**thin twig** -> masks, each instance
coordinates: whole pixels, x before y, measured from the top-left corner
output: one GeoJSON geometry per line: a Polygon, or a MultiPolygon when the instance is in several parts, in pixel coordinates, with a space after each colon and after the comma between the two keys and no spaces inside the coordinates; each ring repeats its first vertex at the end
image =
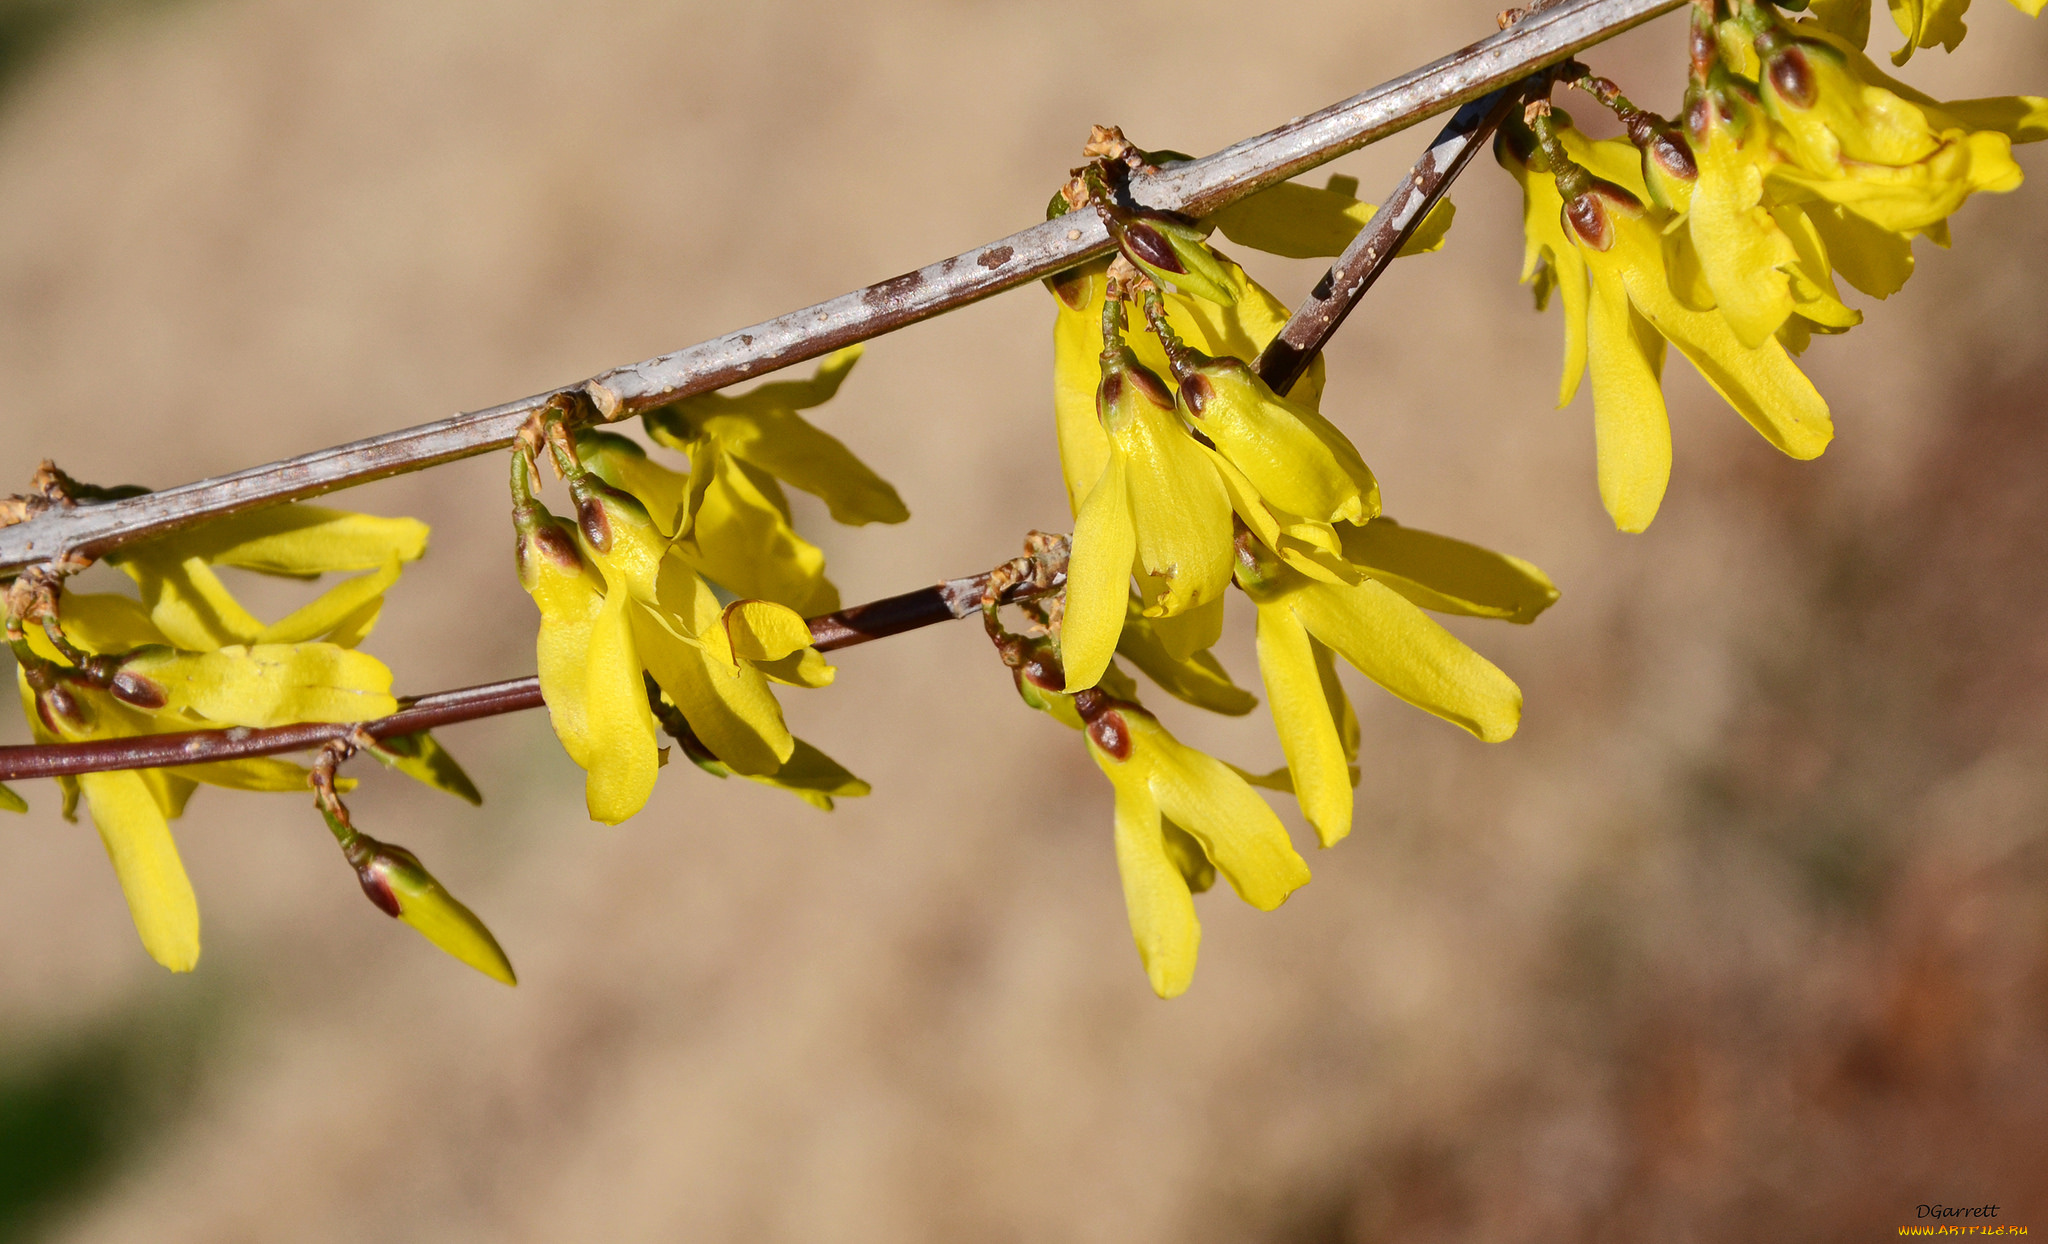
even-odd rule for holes
{"type": "MultiPolygon", "coordinates": [[[[556,394],[583,390],[606,418],[618,418],[690,395],[729,386],[948,311],[1108,252],[1112,244],[1098,215],[1076,212],[902,276],[679,351],[514,402],[136,498],[52,509],[0,530],[0,576],[69,551],[97,556],[122,544],[167,533],[215,517],[314,495],[508,446],[529,415],[556,394]]],[[[1510,83],[1684,3],[1680,0],[1565,0],[1469,47],[1358,95],[1206,157],[1133,178],[1128,193],[1141,206],[1199,216],[1510,83]]]]}
{"type": "Polygon", "coordinates": [[[1368,289],[1375,283],[1471,159],[1524,97],[1524,87],[1515,85],[1463,105],[1297,309],[1286,324],[1252,364],[1255,371],[1276,393],[1287,394],[1368,289]]]}
{"type": "MultiPolygon", "coordinates": [[[[411,698],[396,714],[365,723],[300,723],[276,727],[203,730],[71,743],[0,747],[0,781],[105,771],[192,765],[309,750],[355,737],[359,730],[371,738],[382,739],[543,706],[538,679],[532,676],[411,698]]],[[[839,649],[978,613],[990,575],[986,572],[862,604],[808,620],[815,646],[822,650],[839,649]]],[[[1062,588],[1063,574],[1050,580],[1016,582],[1004,596],[1011,603],[1062,588]]]]}

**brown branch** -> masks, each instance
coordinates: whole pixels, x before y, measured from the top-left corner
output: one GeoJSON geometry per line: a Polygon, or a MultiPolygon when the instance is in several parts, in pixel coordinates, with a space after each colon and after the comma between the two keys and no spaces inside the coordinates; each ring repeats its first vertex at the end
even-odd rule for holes
{"type": "Polygon", "coordinates": [[[1289,321],[1252,363],[1255,370],[1276,393],[1287,394],[1367,290],[1371,288],[1476,153],[1523,98],[1528,86],[1519,83],[1463,105],[1292,315],[1289,321]]]}
{"type": "MultiPolygon", "coordinates": [[[[528,677],[410,698],[396,714],[364,723],[300,723],[276,727],[201,730],[74,743],[0,747],[0,780],[64,776],[101,771],[182,766],[309,750],[363,733],[380,740],[542,706],[538,677],[528,677]]],[[[990,576],[986,572],[862,604],[808,620],[815,646],[823,651],[844,648],[977,613],[990,576]]],[[[1012,603],[1058,589],[1065,583],[1062,575],[1049,584],[1015,583],[1004,597],[1012,603]]]]}
{"type": "MultiPolygon", "coordinates": [[[[116,547],[229,514],[298,499],[508,446],[525,420],[557,393],[585,391],[607,419],[740,382],[937,315],[1108,252],[1113,245],[1098,214],[1072,213],[916,271],[685,349],[511,403],[134,498],[49,509],[0,530],[0,576],[69,551],[96,557],[116,547]]],[[[1496,89],[1683,4],[1685,0],[1566,0],[1458,52],[1353,97],[1206,157],[1132,178],[1128,193],[1141,206],[1199,216],[1496,89]]]]}

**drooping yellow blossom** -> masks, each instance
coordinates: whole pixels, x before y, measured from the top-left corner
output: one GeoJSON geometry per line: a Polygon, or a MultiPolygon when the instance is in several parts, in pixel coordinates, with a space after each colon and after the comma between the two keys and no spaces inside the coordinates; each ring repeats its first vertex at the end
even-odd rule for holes
{"type": "Polygon", "coordinates": [[[1192,438],[1174,412],[1174,397],[1160,378],[1140,363],[1122,337],[1122,303],[1105,306],[1098,407],[1109,445],[1105,464],[1078,511],[1069,568],[1062,643],[1072,691],[1094,686],[1115,651],[1125,615],[1129,581],[1135,569],[1146,616],[1160,619],[1193,614],[1201,620],[1196,634],[1161,633],[1170,651],[1181,657],[1212,644],[1221,628],[1221,598],[1230,581],[1231,544],[1230,501],[1209,452],[1192,438]]]}
{"type": "Polygon", "coordinates": [[[1051,646],[1043,640],[1034,642],[1014,666],[1019,691],[1028,704],[1085,733],[1090,753],[1114,787],[1116,855],[1133,939],[1152,987],[1162,999],[1178,995],[1190,985],[1201,933],[1192,896],[1208,889],[1219,871],[1244,901],[1260,910],[1273,910],[1309,879],[1309,871],[1274,813],[1238,773],[1216,759],[1181,743],[1130,697],[1128,683],[1119,677],[1105,681],[1117,694],[1094,687],[1075,696],[1062,692],[1068,681],[1051,646]]]}
{"type": "Polygon", "coordinates": [[[1774,335],[1796,353],[1812,331],[1841,332],[1861,322],[1861,315],[1840,302],[1822,239],[1800,205],[1778,201],[1777,184],[1766,182],[1766,174],[1781,162],[1771,143],[1771,127],[1761,108],[1733,86],[1702,92],[1688,114],[1692,150],[1697,153],[1698,177],[1685,219],[1702,274],[1716,307],[1745,347],[1755,348],[1774,335]],[[1787,342],[1784,330],[1796,314],[1802,320],[1787,342]]]}
{"type": "Polygon", "coordinates": [[[1370,576],[1352,584],[1317,582],[1286,565],[1247,533],[1237,541],[1236,581],[1257,606],[1259,659],[1269,704],[1301,807],[1325,847],[1342,839],[1351,830],[1354,742],[1347,743],[1349,711],[1336,684],[1332,652],[1398,697],[1494,743],[1512,736],[1519,722],[1523,697],[1510,678],[1423,613],[1409,597],[1418,595],[1433,608],[1529,621],[1555,598],[1556,590],[1534,567],[1457,542],[1377,521],[1363,528],[1346,527],[1352,552],[1364,569],[1385,565],[1387,583],[1370,576]]]}
{"type": "Polygon", "coordinates": [[[451,895],[410,850],[368,837],[321,803],[319,810],[357,875],[362,890],[379,909],[410,926],[438,948],[464,964],[504,984],[517,986],[516,975],[506,954],[486,925],[465,905],[451,895]]]}
{"type": "Polygon", "coordinates": [[[1968,117],[1915,92],[1902,94],[1857,48],[1817,28],[1773,25],[1757,36],[1762,103],[1776,129],[1773,141],[1785,158],[1770,175],[1819,199],[1839,205],[1886,231],[1904,234],[1935,231],[1973,192],[2007,192],[2019,186],[2023,174],[2011,157],[2012,133],[2029,134],[2028,118],[2038,114],[2027,99],[1967,101],[1968,117]]]}
{"type": "Polygon", "coordinates": [[[609,484],[640,499],[663,536],[678,540],[686,557],[704,577],[734,596],[768,600],[809,616],[838,610],[841,596],[826,574],[824,553],[796,532],[783,494],[775,479],[728,453],[709,437],[696,439],[687,476],[652,461],[638,444],[618,434],[583,430],[577,434],[578,452],[588,469],[609,484]]]}
{"type": "MultiPolygon", "coordinates": [[[[1077,513],[1107,463],[1110,445],[1097,410],[1097,393],[1101,382],[1102,326],[1108,262],[1104,259],[1049,277],[1057,308],[1054,336],[1054,401],[1058,442],[1071,511],[1077,513]]],[[[1253,358],[1276,335],[1289,318],[1289,308],[1226,257],[1218,256],[1236,300],[1227,306],[1168,292],[1163,297],[1166,319],[1177,336],[1191,347],[1211,355],[1253,358]]],[[[1155,375],[1167,375],[1171,368],[1157,336],[1140,332],[1126,339],[1141,364],[1155,375]]],[[[1288,395],[1291,400],[1316,408],[1322,389],[1325,367],[1320,353],[1288,395]]]]}
{"type": "Polygon", "coordinates": [[[716,757],[735,771],[752,775],[774,773],[796,749],[769,684],[770,679],[800,686],[828,686],[834,671],[810,645],[809,629],[799,614],[765,600],[740,600],[723,607],[676,543],[664,538],[642,502],[560,455],[578,515],[573,525],[557,519],[532,498],[528,462],[513,455],[514,520],[520,536],[521,575],[543,618],[536,649],[543,694],[566,752],[586,770],[586,802],[593,819],[616,824],[637,812],[650,796],[661,757],[642,671],[653,679],[716,757]]]}
{"type": "Polygon", "coordinates": [[[1582,360],[1592,373],[1599,484],[1603,502],[1620,530],[1640,532],[1652,521],[1668,484],[1671,456],[1669,425],[1661,388],[1664,342],[1674,344],[1724,398],[1773,444],[1795,459],[1819,456],[1833,435],[1827,406],[1775,338],[1748,348],[1716,309],[1705,281],[1685,278],[1702,270],[1689,236],[1673,229],[1672,214],[1648,204],[1639,161],[1628,143],[1573,143],[1568,121],[1555,112],[1543,120],[1557,149],[1554,160],[1540,145],[1523,156],[1510,141],[1498,149],[1511,172],[1520,165],[1531,251],[1554,271],[1567,316],[1566,372],[1560,398],[1570,399],[1582,360]],[[1583,297],[1582,318],[1575,321],[1573,303],[1583,297]]]}
{"type": "Polygon", "coordinates": [[[705,393],[650,410],[642,420],[655,441],[686,453],[702,437],[751,468],[824,500],[835,522],[852,525],[904,522],[909,514],[896,490],[851,453],[843,443],[808,422],[795,412],[819,406],[832,399],[864,349],[854,344],[827,357],[808,381],[780,381],[764,384],[744,394],[705,393]]]}
{"type": "MultiPolygon", "coordinates": [[[[264,727],[299,721],[358,722],[395,712],[390,671],[369,655],[348,650],[368,634],[401,561],[416,559],[424,550],[427,528],[411,519],[388,519],[291,504],[224,520],[127,548],[110,557],[141,587],[142,598],[62,591],[56,602],[64,651],[38,625],[25,626],[17,650],[23,704],[38,743],[78,742],[227,727],[264,727]],[[333,571],[366,570],[274,624],[251,616],[214,573],[213,565],[230,565],[266,574],[306,578],[333,571]]],[[[171,970],[191,970],[199,954],[198,906],[169,829],[199,784],[271,792],[306,791],[308,770],[278,758],[250,758],[158,769],[102,772],[60,779],[68,819],[82,794],[113,864],[146,950],[171,970]]],[[[430,736],[423,734],[381,745],[378,758],[430,785],[476,802],[476,788],[430,736]]]]}

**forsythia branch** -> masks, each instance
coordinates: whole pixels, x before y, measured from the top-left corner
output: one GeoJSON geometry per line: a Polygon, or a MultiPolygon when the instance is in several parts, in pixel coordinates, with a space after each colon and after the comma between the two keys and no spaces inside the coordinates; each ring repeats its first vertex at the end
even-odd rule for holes
{"type": "MultiPolygon", "coordinates": [[[[131,498],[47,508],[0,529],[0,576],[67,554],[88,557],[226,515],[308,497],[506,447],[529,417],[557,394],[582,391],[607,421],[743,381],[906,326],[1107,253],[1113,245],[1099,215],[1076,212],[901,276],[708,341],[528,398],[215,478],[131,498]]],[[[1208,156],[1132,178],[1127,193],[1138,206],[1199,216],[1492,91],[1683,4],[1685,0],[1565,0],[1527,16],[1488,38],[1360,94],[1208,156]]]]}

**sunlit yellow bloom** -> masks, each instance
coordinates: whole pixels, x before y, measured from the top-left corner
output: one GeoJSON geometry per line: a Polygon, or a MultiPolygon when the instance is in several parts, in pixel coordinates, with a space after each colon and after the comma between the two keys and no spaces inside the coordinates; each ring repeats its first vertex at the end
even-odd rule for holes
{"type": "Polygon", "coordinates": [[[1723,397],[1774,445],[1796,459],[1818,457],[1833,435],[1827,406],[1775,338],[1747,348],[1712,303],[1699,263],[1687,234],[1673,230],[1670,213],[1646,205],[1640,162],[1628,143],[1586,143],[1552,113],[1556,136],[1573,163],[1564,171],[1574,188],[1568,202],[1540,149],[1521,161],[1511,143],[1501,147],[1504,164],[1521,165],[1530,248],[1555,270],[1567,317],[1566,371],[1560,398],[1570,399],[1583,361],[1592,373],[1599,484],[1603,502],[1620,530],[1641,532],[1654,517],[1668,482],[1671,459],[1669,424],[1661,388],[1664,342],[1675,345],[1723,397]],[[1583,298],[1583,319],[1574,319],[1573,303],[1583,298]]]}
{"type": "MultiPolygon", "coordinates": [[[[1973,193],[2017,188],[2023,175],[2011,155],[2012,136],[1982,123],[1999,120],[1994,108],[1968,122],[1932,101],[1903,94],[1854,47],[1814,27],[1804,27],[1798,36],[1774,28],[1758,38],[1763,103],[1777,129],[1775,141],[1787,158],[1771,175],[1820,199],[1839,204],[1887,231],[1909,233],[1928,230],[1944,221],[1973,193]]],[[[2023,130],[2027,111],[2022,107],[2005,122],[2023,130]]]]}
{"type": "MultiPolygon", "coordinates": [[[[1107,260],[1065,271],[1048,280],[1056,296],[1054,395],[1057,435],[1071,512],[1077,513],[1108,461],[1108,439],[1098,414],[1096,398],[1101,379],[1102,319],[1107,260]]],[[[1288,321],[1290,309],[1225,257],[1218,256],[1236,299],[1228,306],[1168,292],[1163,296],[1167,321],[1180,340],[1209,355],[1254,358],[1288,321]]],[[[1145,368],[1162,377],[1171,370],[1162,345],[1152,333],[1133,333],[1127,342],[1145,368]]],[[[1320,353],[1287,396],[1291,400],[1316,409],[1323,386],[1324,363],[1320,353]]]]}
{"type": "Polygon", "coordinates": [[[714,755],[733,770],[752,775],[773,773],[796,749],[768,680],[813,687],[830,684],[833,672],[812,647],[803,617],[769,601],[744,599],[723,607],[677,544],[664,537],[640,501],[577,466],[567,475],[578,521],[564,524],[532,499],[525,459],[513,456],[514,518],[520,537],[522,579],[543,615],[537,651],[543,693],[566,752],[586,770],[586,802],[593,819],[616,824],[640,810],[651,793],[661,756],[642,671],[651,676],[714,755]]]}
{"type": "Polygon", "coordinates": [[[338,820],[322,805],[320,812],[342,845],[346,859],[356,869],[362,889],[377,907],[408,925],[453,958],[502,983],[516,986],[516,973],[493,934],[469,908],[453,897],[410,850],[370,838],[338,820]]]}
{"type": "Polygon", "coordinates": [[[1116,853],[1132,934],[1152,987],[1162,999],[1179,995],[1191,981],[1201,934],[1192,896],[1208,889],[1219,871],[1243,900],[1261,910],[1273,910],[1309,879],[1309,871],[1272,810],[1232,768],[1182,743],[1136,702],[1095,688],[1072,697],[1061,692],[1068,681],[1049,647],[1042,644],[1016,670],[1019,690],[1027,702],[1086,734],[1090,753],[1114,787],[1116,853]]]}
{"type": "Polygon", "coordinates": [[[1112,326],[1102,351],[1098,406],[1110,448],[1104,467],[1077,513],[1066,593],[1063,650],[1073,691],[1094,685],[1114,653],[1125,614],[1129,580],[1135,569],[1147,617],[1161,618],[1200,612],[1204,633],[1184,637],[1162,631],[1170,650],[1181,656],[1212,644],[1221,624],[1220,601],[1231,579],[1231,503],[1209,453],[1188,434],[1174,410],[1174,398],[1156,374],[1142,365],[1112,326]]]}
{"type": "Polygon", "coordinates": [[[810,380],[770,382],[743,394],[704,393],[646,412],[642,421],[656,441],[689,454],[695,440],[706,436],[747,466],[824,500],[835,521],[851,525],[904,522],[909,514],[895,489],[852,454],[843,443],[803,419],[796,411],[814,408],[832,399],[864,349],[855,344],[826,357],[810,380]]]}
{"type": "Polygon", "coordinates": [[[1715,306],[1745,347],[1755,348],[1781,331],[1796,314],[1802,321],[1787,346],[1803,349],[1806,333],[1843,331],[1861,321],[1861,315],[1843,305],[1835,289],[1824,243],[1800,206],[1779,202],[1765,176],[1782,161],[1771,143],[1771,126],[1760,108],[1732,88],[1704,91],[1688,113],[1692,150],[1697,152],[1698,178],[1686,218],[1694,251],[1715,306]]]}
{"type": "Polygon", "coordinates": [[[703,576],[734,596],[770,600],[808,616],[836,611],[840,606],[839,592],[825,574],[825,555],[795,532],[786,500],[775,478],[737,458],[708,436],[692,441],[690,472],[686,475],[653,462],[635,442],[613,433],[586,430],[577,434],[578,451],[588,468],[606,482],[642,501],[663,537],[678,538],[688,559],[703,576]]]}
{"type": "MultiPolygon", "coordinates": [[[[411,519],[385,519],[300,504],[227,519],[124,549],[109,558],[136,580],[143,597],[63,592],[58,612],[65,642],[93,658],[97,668],[80,672],[37,626],[24,628],[25,655],[18,676],[29,721],[39,743],[76,742],[225,727],[265,727],[299,721],[357,722],[395,712],[390,671],[371,656],[348,650],[369,632],[401,563],[423,553],[428,529],[411,519]],[[334,571],[368,570],[277,622],[266,625],[243,608],[212,570],[214,564],[303,579],[334,571]]],[[[68,818],[82,794],[109,854],[145,947],[167,968],[190,971],[199,953],[198,908],[169,829],[199,783],[256,791],[306,791],[308,770],[278,758],[251,758],[150,770],[105,772],[60,779],[68,818]]],[[[475,802],[475,787],[431,737],[423,734],[378,748],[379,759],[420,780],[475,802]]]]}
{"type": "Polygon", "coordinates": [[[1418,595],[1434,608],[1527,621],[1555,599],[1555,588],[1533,567],[1442,537],[1380,523],[1348,529],[1357,559],[1368,567],[1385,564],[1388,583],[1367,577],[1354,584],[1317,582],[1286,566],[1255,540],[1241,539],[1237,546],[1236,580],[1257,606],[1259,659],[1268,701],[1304,815],[1327,847],[1351,830],[1354,743],[1346,744],[1349,711],[1337,690],[1331,651],[1398,697],[1494,743],[1512,736],[1520,720],[1522,693],[1505,674],[1427,616],[1408,597],[1418,595]]]}

